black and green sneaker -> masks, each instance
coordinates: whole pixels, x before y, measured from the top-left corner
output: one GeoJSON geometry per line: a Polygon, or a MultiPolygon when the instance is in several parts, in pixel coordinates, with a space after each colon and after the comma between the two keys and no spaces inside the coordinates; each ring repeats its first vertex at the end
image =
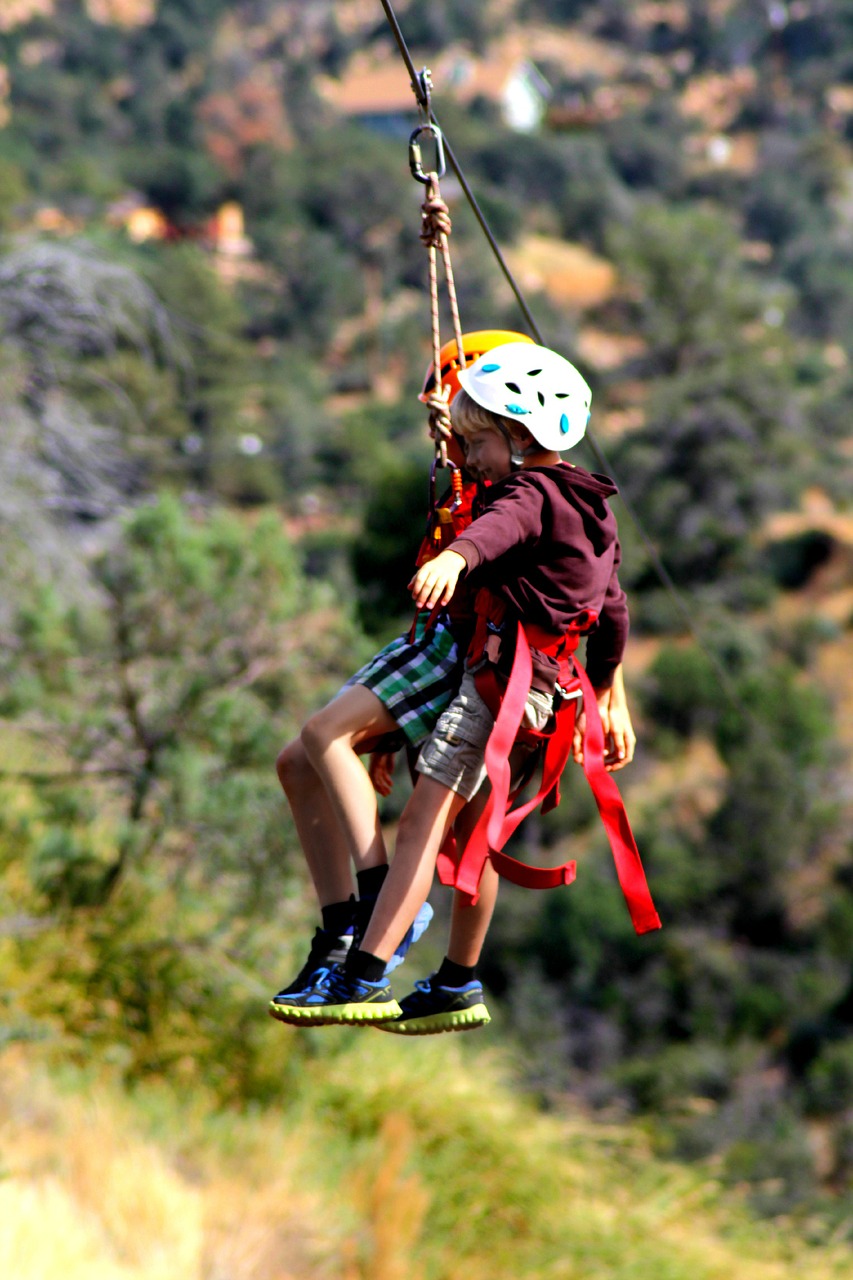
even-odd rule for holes
{"type": "Polygon", "coordinates": [[[349,1024],[360,1025],[398,1017],[402,1010],[393,995],[389,981],[384,977],[375,982],[353,977],[342,967],[336,966],[322,974],[316,984],[308,989],[294,994],[280,993],[269,1003],[269,1014],[279,1020],[296,1026],[317,1026],[337,1024],[349,1024]]]}
{"type": "Polygon", "coordinates": [[[401,1015],[395,1019],[376,1023],[378,1029],[401,1035],[425,1035],[467,1030],[488,1024],[491,1019],[484,1001],[483,987],[476,979],[457,988],[434,984],[436,973],[428,978],[415,983],[415,990],[400,1002],[401,1015]]]}
{"type": "Polygon", "coordinates": [[[276,997],[301,993],[313,988],[330,969],[336,965],[343,965],[353,942],[353,934],[336,935],[318,926],[315,931],[307,959],[294,979],[282,988],[276,997]]]}

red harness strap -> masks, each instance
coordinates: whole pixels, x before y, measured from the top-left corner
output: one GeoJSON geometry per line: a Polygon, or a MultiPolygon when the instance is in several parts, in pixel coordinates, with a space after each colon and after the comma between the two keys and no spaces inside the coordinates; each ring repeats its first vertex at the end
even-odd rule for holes
{"type": "MultiPolygon", "coordinates": [[[[558,782],[570,756],[577,704],[567,703],[557,711],[555,732],[545,737],[542,780],[536,796],[511,811],[511,770],[508,756],[519,733],[532,677],[532,664],[528,636],[519,621],[512,670],[502,697],[493,671],[487,667],[482,673],[488,678],[477,683],[482,695],[491,706],[495,688],[500,700],[495,723],[486,748],[485,762],[492,789],[484,810],[456,865],[444,851],[439,858],[439,877],[476,901],[483,866],[489,857],[500,874],[523,887],[548,888],[573,882],[577,866],[573,860],[554,868],[532,867],[503,853],[503,846],[524,818],[541,802],[549,808],[559,802],[558,782]]],[[[637,934],[661,927],[618,787],[604,766],[604,735],[594,691],[581,665],[573,661],[575,676],[567,684],[582,687],[586,715],[583,742],[584,772],[594,796],[613,853],[617,874],[637,934]]],[[[570,633],[555,644],[553,638],[529,628],[533,642],[548,642],[561,663],[560,686],[564,688],[569,656],[577,646],[577,634],[570,633]]]]}

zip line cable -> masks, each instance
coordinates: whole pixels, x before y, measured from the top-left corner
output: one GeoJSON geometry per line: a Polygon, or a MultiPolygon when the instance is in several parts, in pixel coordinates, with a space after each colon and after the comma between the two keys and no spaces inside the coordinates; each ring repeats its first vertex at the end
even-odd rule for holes
{"type": "MultiPolygon", "coordinates": [[[[707,647],[702,636],[696,628],[691,611],[659,555],[651,537],[647,534],[639,517],[620,489],[619,498],[639,537],[650,563],[690,634],[713,668],[722,686],[733,703],[743,712],[742,704],[729,674],[715,653],[707,647]]],[[[541,331],[481,209],[449,142],[441,131],[443,149],[501,270],[513,293],[533,336],[540,345],[545,345],[541,331]]],[[[441,128],[433,110],[423,74],[417,71],[390,0],[380,1],[410,78],[412,90],[425,122],[441,128]]],[[[586,438],[595,457],[604,472],[612,476],[613,472],[606,455],[591,431],[587,430],[586,438]]]]}

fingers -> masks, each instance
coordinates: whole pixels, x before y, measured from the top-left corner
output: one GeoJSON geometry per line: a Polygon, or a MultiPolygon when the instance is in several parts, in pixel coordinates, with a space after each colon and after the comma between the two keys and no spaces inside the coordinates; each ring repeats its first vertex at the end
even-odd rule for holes
{"type": "Polygon", "coordinates": [[[409,584],[415,604],[420,608],[430,609],[441,603],[442,605],[448,603],[452,595],[452,584],[448,582],[447,575],[431,570],[429,563],[421,568],[413,578],[409,584]]]}
{"type": "Polygon", "coordinates": [[[393,788],[394,753],[376,752],[371,754],[368,767],[368,772],[375,791],[383,797],[387,797],[393,788]]]}
{"type": "Polygon", "coordinates": [[[572,742],[572,755],[575,762],[581,765],[583,764],[583,736],[585,729],[585,714],[581,711],[576,718],[572,742]]]}

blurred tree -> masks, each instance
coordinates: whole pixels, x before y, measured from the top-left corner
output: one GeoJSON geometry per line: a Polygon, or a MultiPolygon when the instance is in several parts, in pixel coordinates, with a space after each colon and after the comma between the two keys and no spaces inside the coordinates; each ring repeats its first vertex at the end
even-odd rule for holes
{"type": "Polygon", "coordinates": [[[257,1017],[258,977],[281,957],[281,911],[299,913],[294,873],[295,838],[273,769],[277,749],[365,652],[354,623],[327,587],[307,583],[274,515],[249,523],[221,511],[195,516],[174,499],[164,499],[129,516],[94,570],[101,597],[67,608],[49,583],[30,580],[29,596],[5,626],[0,663],[0,719],[14,722],[11,752],[5,728],[0,764],[0,917],[11,926],[2,950],[4,1012],[12,1002],[16,1018],[60,1038],[63,1055],[107,1054],[132,1078],[152,1070],[206,1083],[228,1098],[247,1098],[268,1087],[269,1049],[257,1017]]]}
{"type": "Polygon", "coordinates": [[[410,609],[406,587],[414,571],[415,558],[425,531],[427,511],[427,470],[421,462],[402,467],[398,464],[389,467],[379,475],[368,499],[362,532],[353,544],[352,565],[359,591],[359,615],[365,630],[375,635],[391,634],[410,609]]]}
{"type": "Polygon", "coordinates": [[[19,166],[12,161],[0,158],[0,233],[10,230],[19,218],[22,206],[28,195],[28,189],[23,172],[19,166]]]}
{"type": "MultiPolygon", "coordinates": [[[[86,886],[87,902],[110,893],[121,874],[141,858],[157,858],[164,875],[178,875],[186,857],[205,845],[204,876],[241,871],[245,893],[258,891],[257,877],[279,874],[284,849],[274,829],[279,820],[276,790],[269,774],[282,735],[295,729],[326,678],[337,679],[339,635],[328,619],[310,647],[304,646],[305,628],[313,611],[329,603],[323,588],[303,580],[293,552],[272,514],[249,527],[222,512],[195,519],[174,499],[164,498],[125,519],[121,540],[95,563],[93,572],[107,606],[84,612],[64,606],[50,585],[37,586],[15,616],[4,657],[0,716],[14,716],[25,730],[32,717],[64,763],[57,778],[34,769],[34,782],[49,789],[64,779],[84,796],[90,784],[103,794],[101,810],[113,816],[97,883],[86,886]]],[[[48,860],[53,895],[75,903],[77,890],[60,875],[66,847],[74,876],[79,870],[72,845],[62,845],[57,831],[48,860]]]]}
{"type": "Polygon", "coordinates": [[[766,512],[792,501],[803,478],[792,462],[802,454],[804,425],[790,368],[784,358],[788,340],[778,327],[758,284],[745,275],[731,224],[710,211],[675,212],[653,207],[640,211],[632,224],[613,232],[613,250],[628,282],[638,291],[630,312],[648,347],[641,364],[652,379],[644,427],[627,435],[614,452],[614,467],[648,531],[666,550],[667,565],[683,584],[717,581],[725,571],[747,568],[755,555],[749,538],[766,512]]]}
{"type": "Polygon", "coordinates": [[[684,193],[686,180],[683,142],[688,129],[674,103],[656,99],[645,112],[634,115],[623,115],[603,129],[610,161],[618,177],[630,188],[652,190],[667,199],[677,199],[684,193]]]}

